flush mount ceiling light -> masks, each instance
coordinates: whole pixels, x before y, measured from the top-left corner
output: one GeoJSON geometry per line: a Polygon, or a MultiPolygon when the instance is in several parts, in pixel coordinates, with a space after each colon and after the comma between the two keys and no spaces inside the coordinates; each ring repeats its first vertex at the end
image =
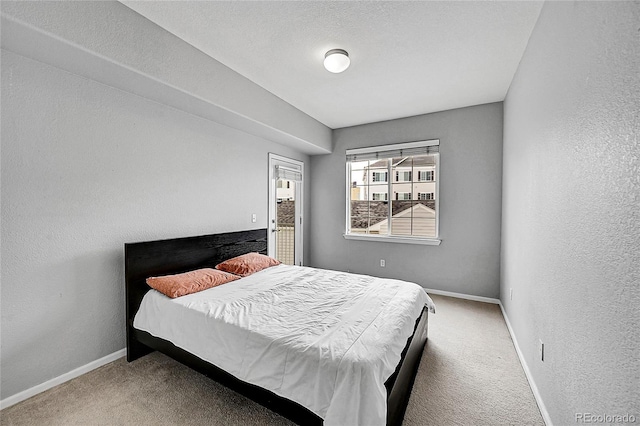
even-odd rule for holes
{"type": "Polygon", "coordinates": [[[341,49],[333,49],[328,51],[325,55],[324,63],[324,67],[330,72],[335,73],[340,73],[344,71],[348,68],[350,64],[350,60],[348,54],[345,50],[341,49]]]}

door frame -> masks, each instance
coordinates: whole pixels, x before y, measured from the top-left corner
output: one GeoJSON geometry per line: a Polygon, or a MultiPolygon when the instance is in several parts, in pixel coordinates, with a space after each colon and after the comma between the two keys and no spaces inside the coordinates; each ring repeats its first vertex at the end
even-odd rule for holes
{"type": "Polygon", "coordinates": [[[304,198],[304,162],[272,153],[268,153],[268,220],[267,224],[268,256],[275,256],[275,240],[273,230],[275,225],[276,209],[276,191],[275,166],[280,165],[299,170],[302,176],[302,182],[295,182],[295,195],[296,193],[295,213],[296,227],[295,225],[294,256],[294,265],[303,265],[303,244],[304,240],[303,236],[304,210],[303,202],[304,198]]]}

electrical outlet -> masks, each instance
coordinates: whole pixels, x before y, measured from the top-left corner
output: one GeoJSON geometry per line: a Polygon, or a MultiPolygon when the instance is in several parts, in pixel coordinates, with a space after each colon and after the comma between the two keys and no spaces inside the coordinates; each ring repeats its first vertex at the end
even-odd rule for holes
{"type": "Polygon", "coordinates": [[[381,259],[380,262],[380,267],[385,267],[386,265],[386,263],[384,259],[381,259]]]}
{"type": "Polygon", "coordinates": [[[510,300],[513,300],[513,288],[510,288],[510,300]]]}
{"type": "Polygon", "coordinates": [[[539,338],[538,343],[538,354],[540,361],[544,362],[544,343],[539,338]]]}
{"type": "Polygon", "coordinates": [[[256,214],[252,214],[252,218],[251,219],[252,223],[256,223],[257,219],[257,215],[256,214]]]}

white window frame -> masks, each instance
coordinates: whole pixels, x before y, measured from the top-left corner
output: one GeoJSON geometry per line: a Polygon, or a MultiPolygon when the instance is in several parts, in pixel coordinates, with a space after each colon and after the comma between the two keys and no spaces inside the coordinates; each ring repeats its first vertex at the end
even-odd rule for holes
{"type": "Polygon", "coordinates": [[[411,200],[411,192],[397,192],[396,195],[396,200],[401,201],[411,200]],[[400,196],[402,193],[402,198],[400,198],[400,196]]]}
{"type": "MultiPolygon", "coordinates": [[[[344,239],[357,240],[412,244],[431,245],[439,245],[441,242],[439,231],[439,199],[440,201],[439,189],[440,179],[435,179],[435,202],[436,206],[435,211],[435,237],[383,235],[351,233],[350,226],[350,219],[351,193],[350,189],[352,184],[351,179],[350,161],[346,161],[346,184],[347,188],[346,195],[345,233],[343,235],[344,239]]],[[[428,140],[404,143],[346,150],[346,156],[358,156],[359,154],[370,155],[374,153],[399,152],[413,150],[428,147],[439,146],[439,140],[436,139],[432,140],[428,140]]],[[[389,171],[387,175],[387,182],[388,188],[387,193],[392,193],[392,178],[390,180],[392,165],[388,164],[389,171]]],[[[435,168],[440,176],[440,163],[439,152],[435,156],[435,168]]],[[[380,158],[392,158],[393,156],[386,156],[380,158]]],[[[421,154],[411,154],[412,156],[421,154]]],[[[433,174],[435,178],[435,170],[433,174]]]]}

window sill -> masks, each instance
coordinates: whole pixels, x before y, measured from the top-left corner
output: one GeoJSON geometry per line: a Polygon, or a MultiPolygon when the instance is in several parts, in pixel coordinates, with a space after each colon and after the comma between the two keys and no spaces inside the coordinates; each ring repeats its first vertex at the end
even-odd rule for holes
{"type": "Polygon", "coordinates": [[[441,241],[440,239],[430,238],[405,237],[391,236],[358,235],[356,234],[343,234],[343,237],[348,240],[373,241],[380,242],[397,243],[406,244],[429,245],[440,245],[441,241]]]}

